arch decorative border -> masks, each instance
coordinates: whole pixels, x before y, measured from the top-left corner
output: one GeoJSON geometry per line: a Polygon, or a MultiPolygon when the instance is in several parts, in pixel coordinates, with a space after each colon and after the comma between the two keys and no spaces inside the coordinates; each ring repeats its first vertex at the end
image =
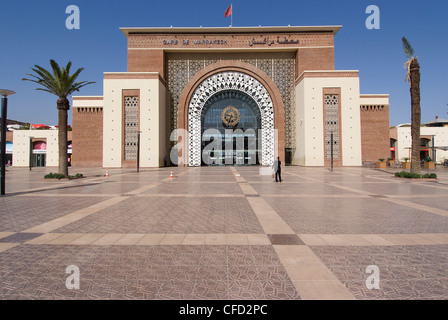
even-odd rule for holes
{"type": "Polygon", "coordinates": [[[267,90],[258,80],[247,74],[235,71],[225,71],[211,75],[200,83],[195,90],[190,100],[188,110],[188,162],[189,166],[201,166],[201,116],[202,110],[207,100],[220,91],[229,90],[235,90],[243,92],[249,95],[257,104],[260,110],[261,117],[262,165],[273,165],[275,154],[274,113],[274,108],[271,96],[267,90]]]}

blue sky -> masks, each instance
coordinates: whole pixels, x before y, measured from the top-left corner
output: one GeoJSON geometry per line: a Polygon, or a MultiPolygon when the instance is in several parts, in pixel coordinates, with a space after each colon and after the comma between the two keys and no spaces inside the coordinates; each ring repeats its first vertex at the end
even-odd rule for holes
{"type": "MultiPolygon", "coordinates": [[[[126,71],[126,39],[119,27],[215,27],[228,27],[231,19],[222,17],[231,0],[150,1],[132,0],[123,1],[111,0],[25,0],[21,1],[2,1],[0,20],[0,87],[16,91],[16,95],[9,97],[8,118],[33,123],[57,124],[56,98],[48,93],[35,90],[35,84],[21,80],[35,63],[49,69],[49,59],[54,59],[63,65],[72,60],[74,70],[79,67],[86,67],[78,79],[97,82],[83,89],[76,95],[103,95],[103,72],[115,72],[126,71]],[[67,18],[66,7],[73,4],[80,8],[80,30],[68,30],[64,24],[67,18]]],[[[289,0],[233,0],[233,26],[332,25],[342,25],[343,29],[335,36],[335,58],[336,70],[359,70],[361,93],[390,93],[390,125],[410,122],[410,103],[409,84],[405,82],[405,70],[402,66],[406,60],[401,43],[402,36],[406,36],[414,48],[421,66],[421,92],[422,122],[430,121],[436,116],[448,118],[448,84],[447,79],[448,65],[445,61],[448,53],[447,18],[448,4],[446,0],[417,1],[387,0],[315,0],[311,1],[289,0]],[[380,30],[368,30],[364,24],[368,16],[365,12],[368,5],[377,5],[380,10],[380,30]]]]}

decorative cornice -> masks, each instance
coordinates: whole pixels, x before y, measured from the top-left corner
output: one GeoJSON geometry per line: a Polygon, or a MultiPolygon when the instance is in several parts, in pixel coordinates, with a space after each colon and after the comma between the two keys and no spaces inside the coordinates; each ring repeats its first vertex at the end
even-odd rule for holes
{"type": "Polygon", "coordinates": [[[166,86],[166,82],[165,81],[160,75],[158,72],[109,72],[105,72],[104,74],[104,78],[105,80],[109,80],[114,79],[112,80],[135,79],[156,79],[162,82],[164,86],[166,86]]]}
{"type": "Polygon", "coordinates": [[[85,100],[103,100],[103,96],[72,96],[73,100],[78,100],[76,101],[85,100]]]}
{"type": "Polygon", "coordinates": [[[359,75],[359,71],[357,70],[323,70],[319,71],[305,71],[296,79],[295,84],[296,85],[300,83],[303,79],[308,78],[332,78],[353,77],[358,77],[359,75]]]}
{"type": "Polygon", "coordinates": [[[360,98],[387,98],[391,95],[387,94],[360,94],[360,98]]]}
{"type": "Polygon", "coordinates": [[[130,34],[213,34],[217,33],[224,34],[253,33],[304,33],[327,32],[335,34],[343,27],[339,25],[330,25],[328,26],[280,26],[236,27],[168,27],[121,27],[120,29],[126,37],[130,34]]]}

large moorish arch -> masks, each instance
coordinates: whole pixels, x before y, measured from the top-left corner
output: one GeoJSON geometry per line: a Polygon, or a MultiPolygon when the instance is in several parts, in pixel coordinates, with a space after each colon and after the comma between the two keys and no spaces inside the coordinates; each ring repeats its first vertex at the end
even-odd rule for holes
{"type": "Polygon", "coordinates": [[[285,130],[284,107],[279,90],[271,79],[266,73],[252,65],[241,61],[220,61],[206,67],[194,75],[185,87],[179,100],[178,113],[178,129],[183,129],[189,132],[189,137],[182,141],[178,141],[178,145],[181,149],[179,153],[179,165],[200,165],[201,158],[200,139],[201,130],[200,123],[200,116],[204,105],[208,99],[219,91],[229,89],[244,92],[254,98],[264,116],[262,128],[263,140],[263,155],[262,164],[267,165],[271,164],[274,158],[278,156],[284,164],[285,154],[285,130]],[[274,138],[274,132],[278,134],[274,138]]]}

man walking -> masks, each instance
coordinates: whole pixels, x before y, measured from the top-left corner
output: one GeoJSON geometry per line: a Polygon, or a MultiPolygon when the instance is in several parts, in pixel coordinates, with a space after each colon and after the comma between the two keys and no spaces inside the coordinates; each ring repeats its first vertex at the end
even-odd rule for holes
{"type": "Polygon", "coordinates": [[[274,163],[272,167],[273,167],[275,175],[275,182],[282,182],[281,175],[281,162],[278,156],[277,159],[274,163]]]}

